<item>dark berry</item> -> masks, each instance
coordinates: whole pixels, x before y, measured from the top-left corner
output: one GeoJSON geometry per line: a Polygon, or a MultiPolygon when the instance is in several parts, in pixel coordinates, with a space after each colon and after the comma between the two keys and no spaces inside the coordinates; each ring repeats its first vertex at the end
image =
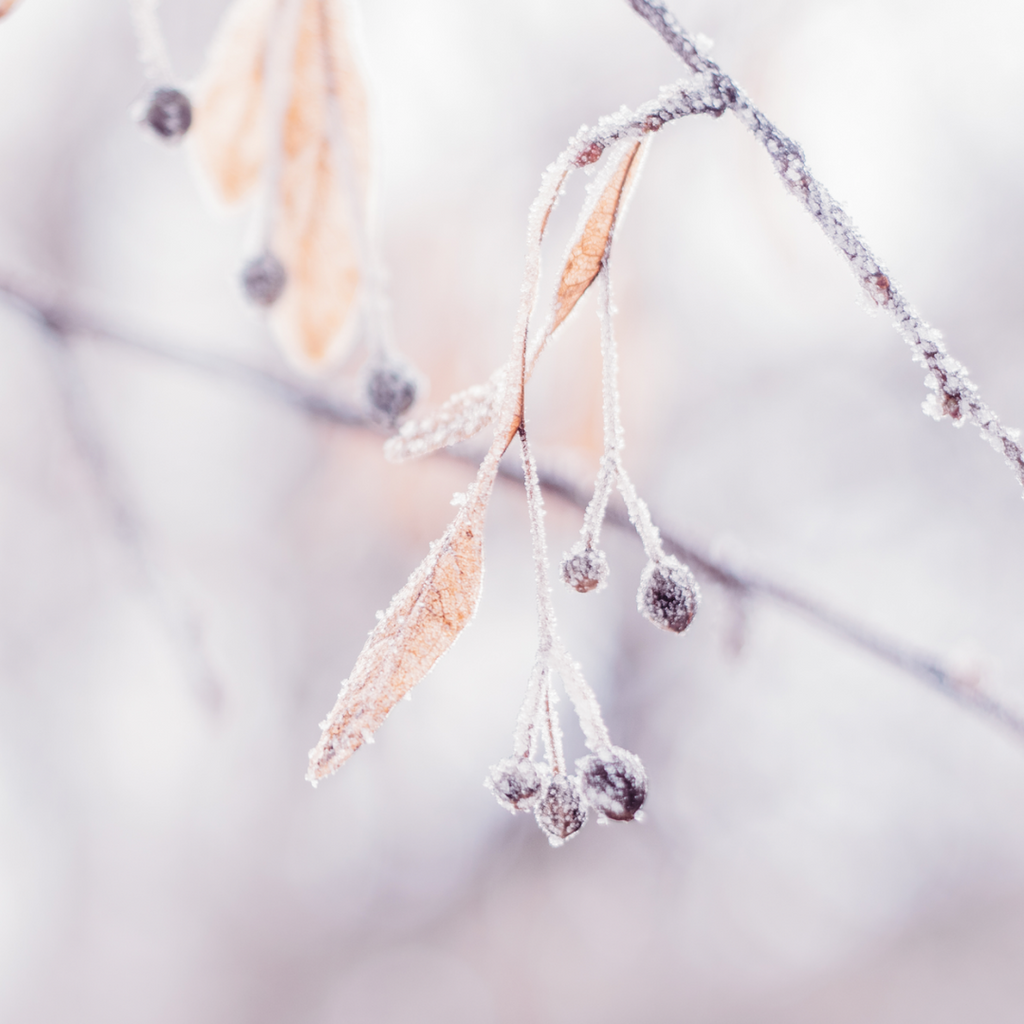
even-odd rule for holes
{"type": "Polygon", "coordinates": [[[551,845],[558,846],[582,828],[586,818],[586,810],[576,778],[561,773],[555,773],[550,779],[534,809],[535,817],[541,829],[547,836],[551,845]]]}
{"type": "Polygon", "coordinates": [[[189,130],[192,120],[192,108],[188,97],[178,89],[169,87],[161,87],[154,90],[150,96],[143,117],[144,122],[160,137],[167,140],[178,140],[189,130]]]}
{"type": "Polygon", "coordinates": [[[368,401],[377,416],[390,425],[395,423],[409,408],[415,400],[417,392],[416,382],[406,369],[396,364],[386,364],[377,367],[368,375],[366,386],[366,393],[368,401]]]}
{"type": "Polygon", "coordinates": [[[536,765],[526,758],[507,758],[492,766],[484,785],[492,790],[501,805],[513,811],[530,809],[536,801],[544,780],[536,765]]]}
{"type": "Polygon", "coordinates": [[[690,570],[673,556],[665,556],[658,562],[650,561],[642,574],[637,597],[638,610],[657,627],[680,634],[689,626],[695,615],[700,602],[699,586],[690,570]]]}
{"type": "Polygon", "coordinates": [[[590,755],[577,761],[579,784],[584,798],[594,810],[608,818],[621,821],[631,821],[643,805],[646,795],[647,780],[643,766],[637,756],[621,748],[612,748],[599,755],[590,755]]]}
{"type": "Polygon", "coordinates": [[[609,568],[604,552],[590,548],[586,548],[566,555],[561,565],[561,574],[563,583],[581,593],[602,589],[606,586],[609,573],[609,568]]]}
{"type": "Polygon", "coordinates": [[[244,293],[252,304],[267,307],[273,305],[281,295],[287,282],[287,274],[279,259],[269,249],[248,261],[242,269],[241,280],[244,293]]]}

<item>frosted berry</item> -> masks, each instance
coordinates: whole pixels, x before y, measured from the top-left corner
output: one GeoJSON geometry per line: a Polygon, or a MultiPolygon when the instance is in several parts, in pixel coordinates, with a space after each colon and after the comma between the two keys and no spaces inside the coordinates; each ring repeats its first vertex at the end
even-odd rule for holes
{"type": "Polygon", "coordinates": [[[392,364],[377,366],[367,378],[366,389],[367,398],[376,415],[389,424],[394,424],[409,408],[415,400],[417,392],[416,382],[403,367],[392,364]]]}
{"type": "Polygon", "coordinates": [[[180,139],[189,130],[192,120],[192,108],[188,97],[178,89],[170,87],[159,87],[153,91],[148,100],[143,116],[143,121],[161,138],[172,141],[180,139]]]}
{"type": "Polygon", "coordinates": [[[689,626],[695,615],[700,602],[700,589],[691,571],[673,556],[665,556],[658,562],[650,561],[642,574],[637,597],[638,610],[657,627],[680,634],[689,626]]]}
{"type": "Polygon", "coordinates": [[[287,282],[287,274],[279,259],[271,251],[266,251],[246,262],[242,270],[241,277],[242,288],[249,301],[256,305],[268,307],[274,304],[280,297],[287,282]]]}
{"type": "Polygon", "coordinates": [[[501,805],[514,812],[518,810],[529,810],[535,803],[543,785],[543,778],[536,765],[526,758],[508,758],[491,767],[485,785],[492,790],[496,798],[501,805]]]}
{"type": "Polygon", "coordinates": [[[606,586],[609,573],[607,559],[603,551],[585,548],[567,554],[561,563],[561,576],[564,583],[579,592],[584,593],[602,589],[606,586]]]}
{"type": "Polygon", "coordinates": [[[645,801],[647,785],[646,772],[637,756],[621,748],[612,748],[597,755],[590,755],[577,761],[579,783],[584,799],[594,810],[608,818],[621,821],[633,820],[645,801]]]}
{"type": "Polygon", "coordinates": [[[541,829],[547,836],[551,845],[558,846],[582,828],[586,818],[586,811],[577,780],[573,777],[557,772],[550,779],[534,809],[535,817],[541,829]]]}

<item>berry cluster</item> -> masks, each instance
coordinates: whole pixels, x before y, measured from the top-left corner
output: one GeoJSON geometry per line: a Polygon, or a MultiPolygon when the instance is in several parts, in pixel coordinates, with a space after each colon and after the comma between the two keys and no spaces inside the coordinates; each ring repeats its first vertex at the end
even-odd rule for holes
{"type": "Polygon", "coordinates": [[[511,811],[532,811],[540,828],[547,836],[551,844],[557,846],[581,829],[591,809],[602,820],[630,821],[637,818],[646,799],[647,787],[646,773],[638,757],[622,748],[612,747],[577,760],[575,775],[551,772],[546,765],[538,765],[526,758],[508,758],[493,766],[485,783],[494,793],[499,803],[511,811]]]}

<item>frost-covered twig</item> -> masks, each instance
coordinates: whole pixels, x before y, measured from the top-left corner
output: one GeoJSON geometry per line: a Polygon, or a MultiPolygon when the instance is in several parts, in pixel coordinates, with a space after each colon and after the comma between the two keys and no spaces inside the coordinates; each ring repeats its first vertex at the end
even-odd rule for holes
{"type": "Polygon", "coordinates": [[[925,412],[937,419],[948,415],[957,426],[970,421],[996,450],[1003,454],[1020,483],[1024,487],[1024,450],[1018,442],[1019,431],[1004,426],[993,411],[982,400],[965,367],[946,352],[940,333],[922,320],[898,289],[888,271],[865,243],[844,209],[811,173],[801,146],[781,132],[750,100],[736,82],[698,48],[697,43],[659,0],[627,0],[631,7],[652,26],[694,74],[709,104],[717,111],[730,110],[746,125],[766,150],[786,189],[801,202],[849,265],[869,298],[890,314],[898,331],[912,349],[914,359],[926,368],[925,384],[932,392],[924,403],[925,412]]]}
{"type": "MultiPolygon", "coordinates": [[[[733,595],[764,600],[801,613],[811,624],[917,678],[962,705],[1004,725],[1024,740],[1024,719],[948,668],[940,657],[919,650],[809,596],[765,576],[740,571],[711,556],[703,546],[663,528],[660,539],[666,550],[691,566],[704,582],[717,584],[733,595]]],[[[0,275],[0,292],[10,304],[34,320],[72,340],[98,340],[161,362],[196,371],[205,377],[237,385],[294,409],[301,415],[345,428],[385,435],[381,425],[352,403],[233,359],[196,352],[179,345],[170,345],[119,334],[64,303],[52,302],[5,275],[0,275]]],[[[538,478],[544,491],[584,510],[590,498],[580,485],[553,471],[538,466],[538,478]]],[[[626,512],[612,504],[606,512],[606,523],[633,532],[626,512]]],[[[498,476],[522,486],[522,472],[503,463],[498,476]]],[[[480,460],[476,454],[446,450],[444,457],[474,464],[480,460]]]]}

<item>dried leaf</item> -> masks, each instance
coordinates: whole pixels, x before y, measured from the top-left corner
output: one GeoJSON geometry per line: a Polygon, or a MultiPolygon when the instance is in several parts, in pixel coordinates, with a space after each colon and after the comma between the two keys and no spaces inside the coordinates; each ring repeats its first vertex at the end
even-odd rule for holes
{"type": "Polygon", "coordinates": [[[0,0],[0,17],[2,17],[10,11],[17,1],[18,0],[0,0]]]}
{"type": "Polygon", "coordinates": [[[307,780],[315,782],[331,774],[372,736],[398,701],[418,683],[449,648],[475,612],[480,596],[483,571],[483,524],[501,453],[493,445],[479,472],[469,498],[443,536],[393,600],[386,613],[370,635],[348,680],[343,683],[337,702],[322,726],[323,732],[317,747],[311,751],[307,780]]]}
{"type": "Polygon", "coordinates": [[[454,394],[434,413],[417,421],[404,424],[401,430],[384,444],[384,454],[389,461],[398,462],[427,454],[431,452],[469,439],[492,422],[498,412],[504,371],[504,367],[493,375],[487,383],[474,386],[454,394]]]}
{"type": "Polygon", "coordinates": [[[268,54],[283,23],[276,13],[287,9],[271,0],[237,0],[222,24],[197,96],[192,142],[199,160],[223,202],[234,203],[249,196],[271,169],[269,198],[270,248],[286,269],[287,286],[272,310],[271,323],[290,356],[301,365],[316,366],[344,350],[351,336],[361,277],[357,219],[365,217],[369,161],[369,138],[365,91],[345,30],[342,0],[297,0],[294,54],[285,64],[291,73],[280,133],[280,154],[267,153],[278,127],[271,123],[272,106],[265,87],[268,54]]]}
{"type": "Polygon", "coordinates": [[[234,204],[250,195],[258,182],[265,163],[268,131],[264,90],[264,62],[276,0],[237,0],[226,13],[217,31],[204,72],[193,93],[193,121],[189,136],[189,143],[218,196],[225,204],[234,204]]]}
{"type": "MultiPolygon", "coordinates": [[[[555,299],[554,313],[543,335],[529,351],[525,369],[525,380],[529,379],[548,340],[565,319],[596,277],[609,245],[617,219],[642,162],[641,149],[644,143],[637,142],[629,145],[584,219],[578,235],[570,250],[555,299]]],[[[406,422],[399,434],[385,442],[385,457],[396,462],[420,456],[468,439],[493,422],[498,412],[504,371],[502,367],[486,384],[477,385],[453,395],[434,413],[419,420],[406,422]]],[[[550,206],[544,211],[540,229],[542,235],[551,211],[550,206]]],[[[513,433],[517,424],[510,426],[513,433]]]]}
{"type": "Polygon", "coordinates": [[[636,142],[629,146],[604,188],[588,217],[579,236],[571,248],[556,295],[554,317],[548,334],[552,333],[561,325],[598,274],[612,235],[621,203],[640,163],[637,157],[642,143],[636,142]]]}

